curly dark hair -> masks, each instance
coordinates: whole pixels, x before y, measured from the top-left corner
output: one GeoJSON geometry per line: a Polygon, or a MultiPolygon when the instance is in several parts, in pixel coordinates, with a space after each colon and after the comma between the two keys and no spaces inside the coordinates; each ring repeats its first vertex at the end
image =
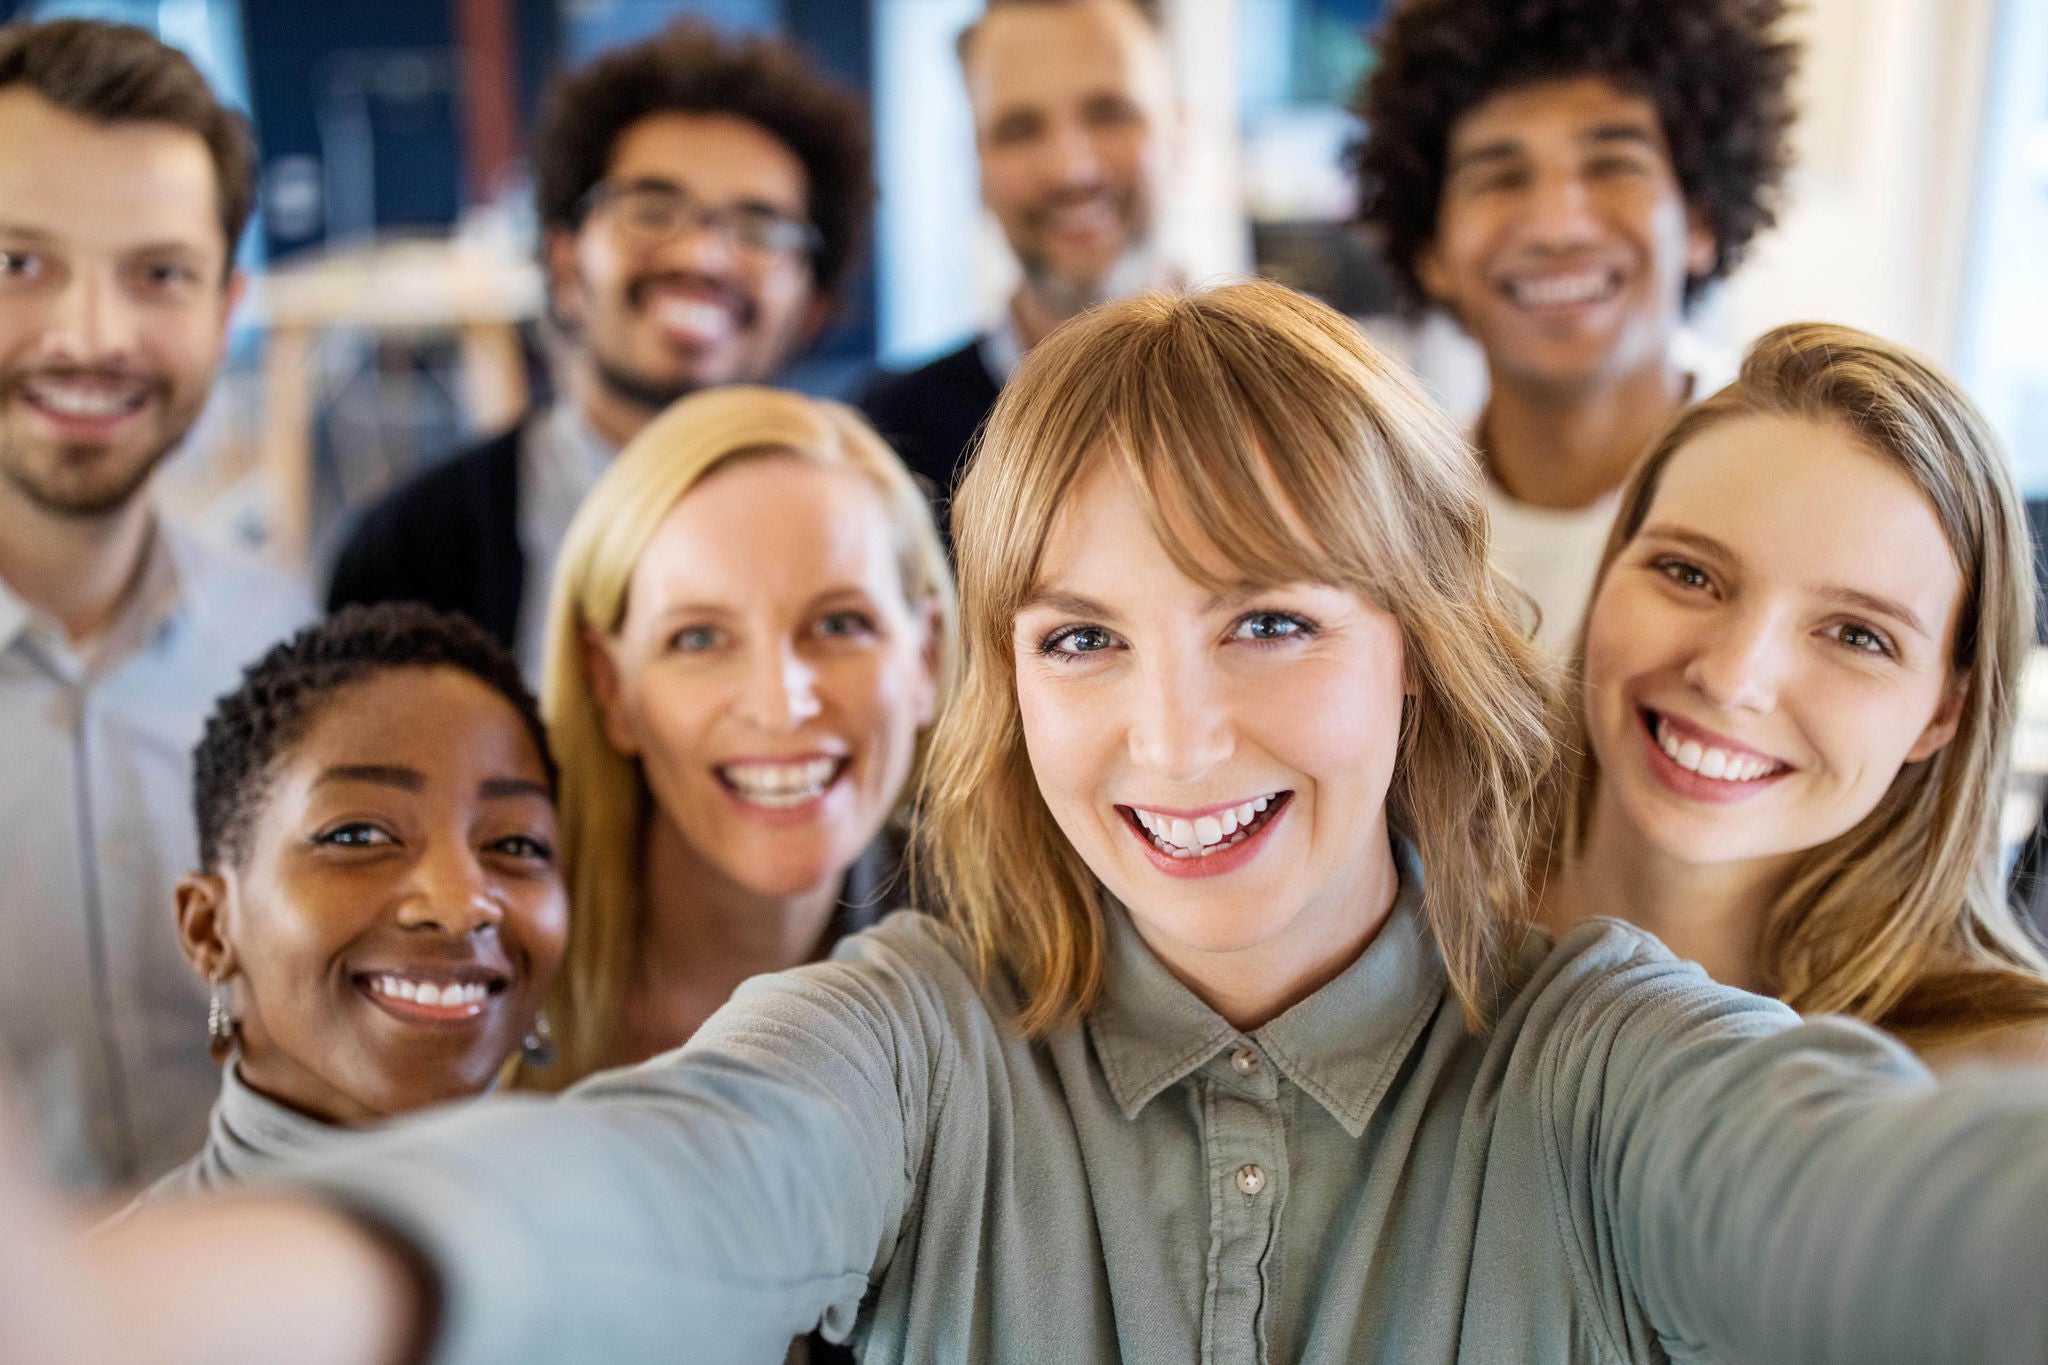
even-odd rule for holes
{"type": "Polygon", "coordinates": [[[1452,129],[1465,114],[1501,91],[1538,82],[1597,76],[1656,105],[1681,192],[1715,237],[1716,257],[1711,271],[1687,279],[1686,304],[1738,265],[1756,234],[1774,223],[1782,180],[1790,162],[1789,131],[1796,113],[1788,85],[1800,59],[1798,46],[1778,35],[1787,0],[1407,0],[1394,8],[1378,39],[1378,64],[1365,80],[1354,104],[1368,131],[1350,153],[1360,189],[1359,219],[1382,233],[1388,263],[1411,303],[1426,300],[1414,263],[1435,235],[1452,129]]]}
{"type": "Polygon", "coordinates": [[[643,42],[608,52],[550,85],[532,147],[538,212],[543,230],[578,228],[587,194],[606,175],[618,137],[641,118],[665,112],[730,114],[756,123],[788,147],[804,168],[808,182],[810,218],[820,237],[811,265],[819,292],[834,296],[845,282],[874,201],[868,111],[854,94],[822,75],[796,47],[765,37],[725,39],[702,21],[684,19],[643,42]]]}
{"type": "Polygon", "coordinates": [[[225,240],[228,266],[232,269],[237,243],[255,204],[256,163],[253,139],[247,119],[219,101],[192,60],[141,28],[86,19],[58,19],[0,27],[0,87],[24,85],[66,111],[102,124],[163,123],[189,131],[204,141],[215,173],[218,217],[225,240]]]}
{"type": "Polygon", "coordinates": [[[392,669],[450,667],[464,671],[504,697],[520,716],[542,759],[551,794],[558,778],[536,702],[510,653],[470,619],[413,602],[348,606],[276,645],[246,670],[240,686],[218,699],[194,751],[194,799],[202,870],[213,871],[244,856],[249,829],[280,761],[343,689],[392,669]]]}

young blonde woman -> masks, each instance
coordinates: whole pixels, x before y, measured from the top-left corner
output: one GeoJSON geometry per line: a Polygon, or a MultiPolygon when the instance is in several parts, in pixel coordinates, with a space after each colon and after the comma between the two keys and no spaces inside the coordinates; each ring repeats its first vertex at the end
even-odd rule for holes
{"type": "MultiPolygon", "coordinates": [[[[1633,927],[1602,920],[1553,945],[1519,927],[1520,829],[1550,760],[1543,675],[1487,563],[1480,481],[1455,431],[1338,314],[1272,285],[1108,305],[1035,348],[1002,399],[960,497],[967,680],[934,742],[937,871],[960,927],[903,914],[845,942],[833,961],[750,983],[679,1052],[590,1081],[550,1105],[506,1099],[397,1133],[299,1176],[301,1190],[138,1219],[98,1243],[69,1287],[110,1323],[146,1322],[118,1359],[340,1362],[772,1361],[792,1333],[819,1324],[872,1361],[1160,1361],[2013,1363],[2038,1360],[2048,1337],[2048,1082],[1939,1090],[1909,1053],[1878,1033],[1715,984],[1633,927]]],[[[15,1303],[49,1261],[18,1193],[0,1184],[0,1293],[15,1303]]],[[[20,1352],[74,1339],[86,1316],[0,1316],[20,1352]]]]}
{"type": "Polygon", "coordinates": [[[1843,1012],[1894,1031],[1937,1063],[2004,1057],[2048,1061],[2048,964],[2003,897],[1996,834],[2023,662],[2035,621],[2027,525],[2002,452],[1965,394],[1925,361],[1878,338],[1841,327],[1805,323],[1778,329],[1755,343],[1735,384],[1690,411],[1656,446],[1625,488],[1580,644],[1573,752],[1583,755],[1567,789],[1543,916],[1559,929],[1599,913],[1631,919],[1726,983],[1775,994],[1804,1013],[1843,1012]]]}

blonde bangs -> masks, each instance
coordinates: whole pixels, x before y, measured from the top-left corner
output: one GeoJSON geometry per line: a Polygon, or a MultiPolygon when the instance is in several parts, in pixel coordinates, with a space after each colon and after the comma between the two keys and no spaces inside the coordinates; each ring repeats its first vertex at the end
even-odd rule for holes
{"type": "Polygon", "coordinates": [[[1408,709],[1388,818],[1421,849],[1431,881],[1424,894],[1460,1003],[1476,1026],[1490,1015],[1490,987],[1525,907],[1525,810],[1552,768],[1547,667],[1519,631],[1508,594],[1487,563],[1482,486],[1464,441],[1413,382],[1372,349],[1342,315],[1277,285],[1244,284],[1191,295],[1151,295],[1102,308],[1067,326],[1031,353],[1000,399],[954,505],[968,674],[959,703],[935,734],[928,802],[938,894],[959,920],[986,971],[1007,971],[1021,992],[1020,1026],[1035,1033],[1073,1020],[1095,1000],[1101,957],[1098,887],[1039,799],[1018,725],[1010,628],[1036,587],[1045,545],[1073,486],[1100,459],[1125,471],[1163,548],[1191,580],[1219,589],[1318,581],[1356,591],[1400,620],[1420,694],[1408,709]],[[1231,566],[1227,584],[1210,567],[1218,557],[1231,566]]]}

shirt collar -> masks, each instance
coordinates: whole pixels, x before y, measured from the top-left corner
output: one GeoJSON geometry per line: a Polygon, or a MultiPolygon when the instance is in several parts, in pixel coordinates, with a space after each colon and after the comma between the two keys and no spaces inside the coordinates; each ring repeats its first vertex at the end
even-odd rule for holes
{"type": "Polygon", "coordinates": [[[977,344],[978,353],[984,367],[999,388],[1005,386],[1021,363],[1025,348],[1016,323],[1013,304],[1003,308],[995,325],[980,338],[977,344]]]}
{"type": "MultiPolygon", "coordinates": [[[[155,639],[158,632],[182,611],[203,626],[211,616],[206,593],[187,590],[200,579],[202,568],[197,547],[162,516],[153,515],[144,553],[144,564],[117,618],[87,646],[87,659],[110,654],[122,655],[155,639]]],[[[0,650],[11,648],[38,623],[46,627],[48,640],[62,653],[70,657],[71,649],[60,628],[22,601],[4,581],[0,579],[0,650]]]]}
{"type": "Polygon", "coordinates": [[[1106,957],[1104,994],[1087,1023],[1108,1084],[1126,1118],[1133,1119],[1152,1099],[1229,1048],[1251,1042],[1284,1076],[1325,1109],[1353,1138],[1358,1136],[1445,995],[1446,975],[1421,907],[1422,870],[1412,845],[1393,839],[1400,886],[1385,925],[1360,957],[1329,983],[1265,1026],[1243,1035],[1172,976],[1144,945],[1122,905],[1105,896],[1106,957]]]}
{"type": "Polygon", "coordinates": [[[545,428],[550,454],[564,462],[571,477],[586,490],[595,483],[618,453],[618,448],[605,439],[572,402],[564,400],[553,404],[546,419],[545,428]]]}

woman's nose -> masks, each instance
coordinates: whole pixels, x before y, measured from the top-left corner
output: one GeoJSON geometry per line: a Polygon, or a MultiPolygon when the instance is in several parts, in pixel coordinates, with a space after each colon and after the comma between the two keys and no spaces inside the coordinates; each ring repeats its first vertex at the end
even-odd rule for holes
{"type": "Polygon", "coordinates": [[[1216,687],[1199,664],[1181,664],[1149,668],[1134,696],[1134,710],[1129,729],[1132,760],[1176,784],[1194,784],[1231,756],[1234,748],[1234,727],[1222,689],[1216,687]]]}
{"type": "Polygon", "coordinates": [[[1723,710],[1769,711],[1775,707],[1789,662],[1789,650],[1782,628],[1765,612],[1752,612],[1732,616],[1717,627],[1703,632],[1685,671],[1686,680],[1707,702],[1723,710]]]}
{"type": "Polygon", "coordinates": [[[405,928],[436,928],[453,935],[462,935],[501,922],[505,912],[490,878],[474,852],[464,845],[431,852],[420,860],[398,911],[398,922],[405,928]]]}
{"type": "Polygon", "coordinates": [[[822,709],[817,690],[817,668],[791,644],[786,642],[760,651],[744,678],[740,709],[747,718],[767,731],[793,730],[817,716],[822,709]]]}

